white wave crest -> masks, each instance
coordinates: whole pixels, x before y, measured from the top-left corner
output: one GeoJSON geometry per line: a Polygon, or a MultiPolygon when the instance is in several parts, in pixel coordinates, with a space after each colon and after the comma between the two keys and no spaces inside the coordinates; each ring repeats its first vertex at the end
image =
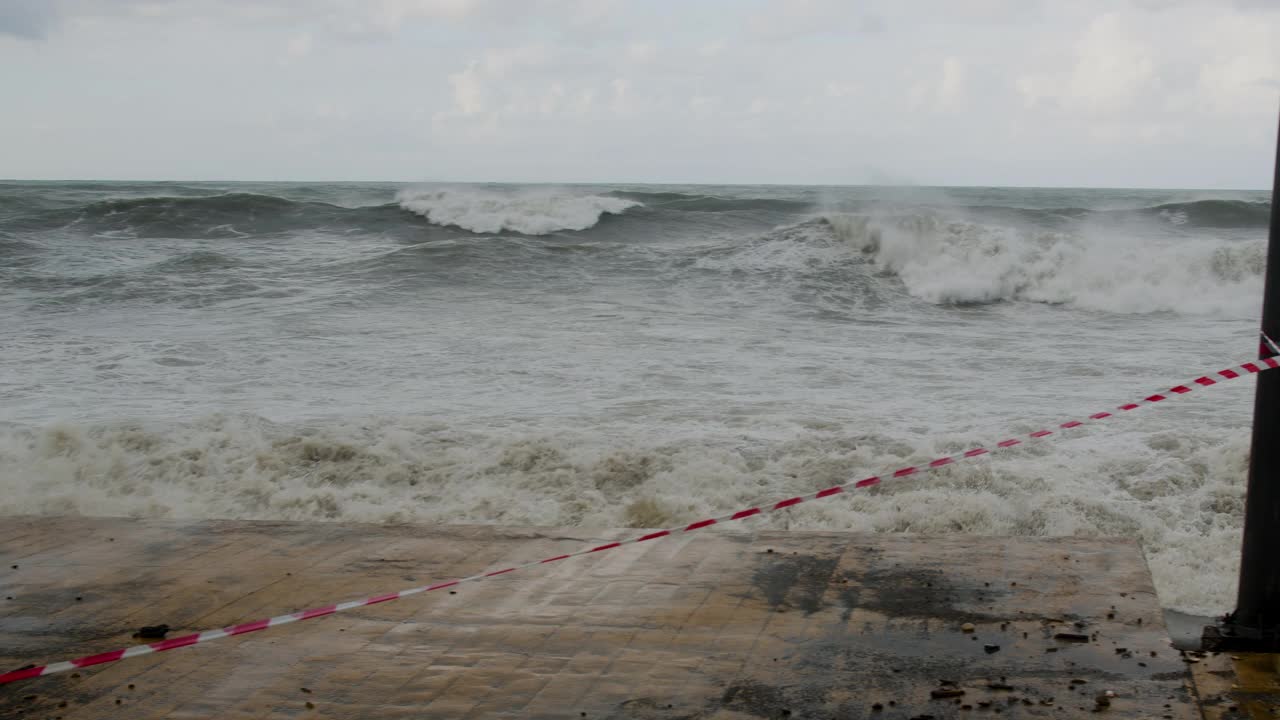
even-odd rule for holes
{"type": "Polygon", "coordinates": [[[937,304],[965,304],[1012,300],[1064,304],[1084,309],[1123,313],[1179,312],[1193,314],[1253,315],[1261,294],[1265,249],[1261,242],[1209,239],[1156,240],[1092,228],[1081,234],[1025,231],[925,214],[910,214],[897,216],[829,215],[825,218],[835,235],[849,246],[869,256],[882,272],[899,277],[911,295],[937,304]]]}
{"type": "MultiPolygon", "coordinates": [[[[771,438],[703,437],[609,440],[579,429],[531,434],[465,430],[425,418],[386,417],[304,426],[276,424],[250,416],[211,416],[188,423],[0,426],[0,490],[8,513],[369,522],[488,523],[602,527],[664,527],[737,510],[766,499],[796,495],[978,445],[984,438],[964,434],[930,439],[843,430],[838,423],[826,429],[801,429],[771,438]]],[[[1165,606],[1206,614],[1227,610],[1238,556],[1248,451],[1246,432],[1212,424],[1175,431],[1134,429],[1085,442],[1021,447],[991,459],[957,465],[920,480],[905,480],[752,520],[755,526],[889,533],[950,533],[1013,536],[1129,536],[1142,541],[1165,606]]]]}
{"type": "Polygon", "coordinates": [[[465,188],[406,188],[396,195],[401,207],[425,217],[434,224],[458,227],[478,233],[493,233],[509,231],[530,235],[543,235],[564,230],[583,230],[596,225],[603,214],[619,214],[642,203],[621,198],[576,194],[554,190],[526,190],[508,193],[490,190],[465,188]]]}

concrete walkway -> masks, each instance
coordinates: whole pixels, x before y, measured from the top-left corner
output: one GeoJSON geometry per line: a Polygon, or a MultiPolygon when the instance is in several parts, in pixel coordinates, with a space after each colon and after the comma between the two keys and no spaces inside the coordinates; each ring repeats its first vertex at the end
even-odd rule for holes
{"type": "MultiPolygon", "coordinates": [[[[1128,718],[1200,718],[1186,663],[1169,643],[1143,555],[1132,540],[874,536],[827,532],[721,533],[701,530],[327,617],[82,670],[0,686],[0,718],[699,718],[964,718],[998,714],[1007,718],[1060,718],[1099,714],[1128,718]]],[[[7,670],[135,645],[132,635],[143,625],[168,624],[172,636],[419,585],[577,550],[584,544],[634,536],[639,531],[457,526],[397,526],[264,522],[197,522],[51,517],[0,519],[0,667],[7,670]]]]}

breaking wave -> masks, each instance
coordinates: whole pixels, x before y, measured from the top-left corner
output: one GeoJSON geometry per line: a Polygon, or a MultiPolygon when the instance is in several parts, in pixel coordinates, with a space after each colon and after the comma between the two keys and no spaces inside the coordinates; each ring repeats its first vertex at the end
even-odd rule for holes
{"type": "Polygon", "coordinates": [[[477,233],[513,232],[528,235],[545,235],[560,231],[579,231],[595,226],[603,215],[621,213],[642,203],[624,198],[576,194],[551,190],[530,190],[513,193],[474,189],[424,189],[403,189],[397,196],[400,207],[425,217],[433,224],[458,227],[477,233]]]}
{"type": "MultiPolygon", "coordinates": [[[[780,225],[814,213],[822,204],[815,198],[731,197],[696,193],[614,190],[593,194],[583,191],[538,188],[506,189],[460,186],[445,188],[430,186],[402,188],[390,202],[350,206],[323,201],[305,188],[291,189],[288,197],[262,193],[230,191],[212,194],[198,188],[164,187],[171,195],[146,195],[99,200],[82,204],[49,206],[48,200],[0,193],[0,216],[11,229],[30,232],[64,228],[111,237],[232,239],[254,234],[273,234],[310,229],[374,233],[421,234],[427,224],[482,234],[511,233],[535,236],[564,231],[583,231],[595,228],[606,215],[642,216],[649,225],[660,228],[664,222],[687,223],[690,216],[748,219],[780,225]],[[644,213],[627,212],[642,207],[644,213]]],[[[1200,228],[1243,229],[1267,227],[1270,207],[1266,201],[1205,199],[1127,209],[1033,208],[986,205],[913,205],[917,210],[1022,226],[1055,227],[1093,220],[1108,221],[1134,219],[1189,230],[1200,228]]],[[[831,214],[875,212],[873,207],[841,207],[831,214]]],[[[145,190],[123,186],[119,192],[145,190]]]]}
{"type": "Polygon", "coordinates": [[[950,218],[926,211],[899,215],[834,214],[774,231],[757,241],[703,263],[740,270],[828,270],[836,265],[856,272],[861,264],[874,275],[897,278],[911,296],[936,304],[961,305],[1014,301],[1069,305],[1083,309],[1129,314],[1168,311],[1196,314],[1250,315],[1256,312],[1265,264],[1265,245],[1262,241],[1180,238],[1159,244],[1097,229],[1075,232],[1036,231],[950,218]]]}
{"type": "MultiPolygon", "coordinates": [[[[736,510],[759,500],[807,492],[968,447],[981,438],[963,436],[918,439],[816,430],[745,445],[740,438],[687,438],[668,441],[612,441],[593,432],[502,434],[464,430],[435,420],[385,417],[306,427],[276,424],[254,416],[213,416],[180,425],[111,424],[0,428],[0,486],[9,512],[150,517],[531,524],[548,526],[663,527],[736,510]]],[[[1023,536],[1126,536],[1142,540],[1164,604],[1202,613],[1225,607],[1239,538],[1247,450],[1244,436],[1230,429],[1190,433],[1123,433],[1101,454],[1096,442],[1054,445],[1055,462],[1046,462],[1047,448],[1033,445],[1003,454],[999,462],[967,462],[921,480],[902,481],[752,521],[758,526],[892,533],[958,533],[1023,536]]]]}

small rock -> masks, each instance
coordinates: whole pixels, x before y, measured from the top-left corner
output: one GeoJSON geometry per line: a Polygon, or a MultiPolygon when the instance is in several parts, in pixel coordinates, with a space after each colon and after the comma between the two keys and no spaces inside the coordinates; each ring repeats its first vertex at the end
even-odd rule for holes
{"type": "Polygon", "coordinates": [[[1080,678],[1075,678],[1069,682],[1073,685],[1080,685],[1085,684],[1089,681],[1080,678]]]}
{"type": "Polygon", "coordinates": [[[307,701],[304,706],[308,709],[314,709],[315,707],[314,703],[307,701]]]}
{"type": "Polygon", "coordinates": [[[164,639],[166,635],[170,630],[170,626],[166,624],[161,624],[154,626],[143,626],[137,632],[133,634],[133,638],[146,639],[164,639]]]}
{"type": "Polygon", "coordinates": [[[300,690],[302,693],[309,694],[312,692],[309,688],[303,687],[301,687],[300,690]]]}
{"type": "Polygon", "coordinates": [[[942,688],[938,688],[931,691],[932,698],[937,699],[943,699],[963,696],[965,692],[963,689],[951,687],[946,687],[942,688]]]}
{"type": "Polygon", "coordinates": [[[984,651],[988,654],[992,654],[1000,651],[1000,645],[988,644],[984,646],[984,651]]]}
{"type": "Polygon", "coordinates": [[[976,626],[972,623],[964,623],[961,627],[962,632],[969,633],[975,632],[976,626]]]}
{"type": "Polygon", "coordinates": [[[876,702],[872,706],[872,710],[875,712],[881,712],[884,708],[884,704],[876,702]]]}
{"type": "Polygon", "coordinates": [[[1070,633],[1062,632],[1054,635],[1054,639],[1071,642],[1089,642],[1089,636],[1087,635],[1076,633],[1070,633]]]}

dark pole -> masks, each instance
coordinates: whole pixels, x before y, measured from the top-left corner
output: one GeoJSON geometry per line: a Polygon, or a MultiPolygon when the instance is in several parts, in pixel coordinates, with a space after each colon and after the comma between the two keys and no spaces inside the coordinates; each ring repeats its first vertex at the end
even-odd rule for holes
{"type": "MultiPolygon", "coordinates": [[[[1236,610],[1224,618],[1220,628],[1206,628],[1205,646],[1260,651],[1280,651],[1280,370],[1263,372],[1257,376],[1251,452],[1246,501],[1241,565],[1236,610]]],[[[1280,342],[1280,136],[1278,132],[1275,172],[1272,189],[1269,237],[1262,316],[1262,334],[1280,342]]],[[[1264,338],[1260,355],[1264,359],[1273,355],[1264,338]]]]}

